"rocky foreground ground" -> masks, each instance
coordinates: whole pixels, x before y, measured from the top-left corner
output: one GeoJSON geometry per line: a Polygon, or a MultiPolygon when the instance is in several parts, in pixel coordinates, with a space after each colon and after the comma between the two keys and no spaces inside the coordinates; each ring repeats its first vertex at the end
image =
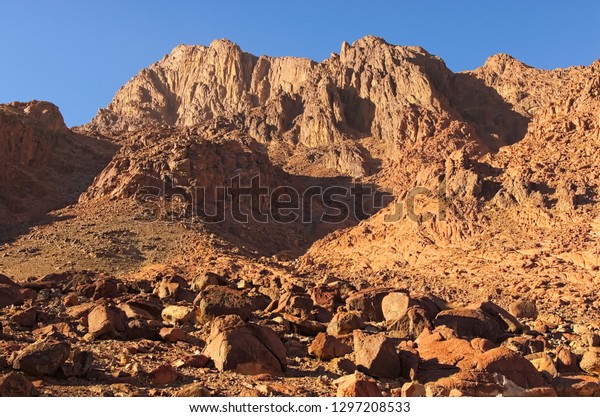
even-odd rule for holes
{"type": "Polygon", "coordinates": [[[209,273],[191,280],[175,267],[157,266],[128,281],[90,272],[58,273],[18,284],[0,275],[0,305],[3,309],[0,367],[0,395],[205,396],[301,396],[308,395],[333,396],[591,396],[600,395],[600,335],[583,325],[549,327],[539,320],[535,302],[516,301],[507,310],[490,301],[457,308],[431,294],[376,287],[358,289],[346,281],[333,278],[317,282],[259,279],[255,282],[209,273]]]}
{"type": "MultiPolygon", "coordinates": [[[[474,71],[452,73],[441,59],[418,47],[400,47],[370,36],[343,47],[321,63],[299,58],[256,57],[223,39],[206,46],[181,46],[131,79],[89,124],[68,130],[56,105],[38,101],[0,105],[0,395],[97,396],[600,396],[600,350],[600,64],[547,71],[533,68],[507,55],[495,55],[474,71]],[[270,191],[284,186],[302,193],[318,186],[349,190],[364,186],[387,202],[333,223],[322,220],[332,200],[323,194],[305,204],[315,217],[309,221],[207,221],[185,196],[197,188],[228,188],[236,175],[246,181],[257,176],[270,191]],[[138,199],[141,190],[159,190],[153,210],[138,199]]],[[[240,206],[247,212],[271,211],[278,204],[266,197],[240,206]]]]}

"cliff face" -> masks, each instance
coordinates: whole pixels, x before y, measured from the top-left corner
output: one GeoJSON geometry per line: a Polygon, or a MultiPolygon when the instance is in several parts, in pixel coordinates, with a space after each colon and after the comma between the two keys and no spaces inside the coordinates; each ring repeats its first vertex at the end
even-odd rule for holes
{"type": "Polygon", "coordinates": [[[267,145],[271,159],[291,172],[308,175],[319,164],[330,175],[347,175],[358,177],[374,174],[381,167],[404,167],[411,172],[417,153],[420,160],[433,161],[465,146],[475,153],[492,150],[517,139],[518,131],[507,132],[507,126],[517,124],[522,127],[524,118],[504,107],[496,108],[497,94],[485,85],[461,85],[440,59],[417,47],[403,47],[391,45],[377,37],[366,37],[351,45],[344,43],[339,53],[318,64],[307,59],[258,57],[242,52],[238,46],[226,40],[215,41],[209,46],[179,46],[163,59],[138,74],[121,89],[106,109],[102,109],[84,129],[113,136],[153,126],[187,127],[221,118],[239,118],[251,138],[267,145]],[[468,99],[470,105],[495,114],[503,111],[504,119],[496,126],[483,125],[477,120],[466,120],[464,104],[468,99]],[[319,163],[308,169],[302,162],[308,155],[319,163]]]}
{"type": "Polygon", "coordinates": [[[26,221],[45,214],[49,211],[76,202],[79,195],[90,184],[91,180],[107,163],[115,146],[98,140],[74,134],[65,125],[61,114],[56,106],[46,102],[33,101],[26,103],[12,103],[0,106],[0,203],[0,229],[21,221],[26,221]]]}

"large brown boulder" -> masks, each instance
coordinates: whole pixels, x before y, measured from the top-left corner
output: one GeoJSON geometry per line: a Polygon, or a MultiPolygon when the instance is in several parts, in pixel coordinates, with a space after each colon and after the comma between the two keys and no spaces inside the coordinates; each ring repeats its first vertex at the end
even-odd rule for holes
{"type": "Polygon", "coordinates": [[[13,371],[5,375],[0,375],[0,397],[27,397],[35,395],[37,393],[33,385],[26,377],[19,373],[13,371]]]}
{"type": "Polygon", "coordinates": [[[339,340],[335,337],[324,333],[319,333],[309,347],[308,350],[309,355],[313,356],[319,359],[328,360],[338,357],[340,357],[352,352],[352,348],[339,340]]]}
{"type": "Polygon", "coordinates": [[[200,292],[194,301],[195,311],[195,318],[197,323],[205,323],[219,316],[228,315],[238,315],[245,321],[254,309],[254,303],[253,299],[242,292],[225,286],[210,286],[200,292]]]}
{"type": "Polygon", "coordinates": [[[376,382],[360,372],[356,372],[353,374],[342,377],[335,381],[338,386],[336,396],[339,397],[383,397],[382,393],[376,382]]]}
{"type": "Polygon", "coordinates": [[[489,315],[481,310],[462,308],[444,310],[438,314],[434,322],[435,326],[445,326],[454,330],[459,337],[468,339],[479,338],[483,338],[495,341],[501,337],[502,331],[498,323],[489,315]]]}
{"type": "Polygon", "coordinates": [[[346,300],[346,305],[349,310],[361,311],[365,316],[367,321],[374,321],[379,322],[384,320],[384,317],[382,309],[382,301],[391,290],[388,288],[370,288],[368,289],[362,290],[350,295],[346,300]]]}
{"type": "Polygon", "coordinates": [[[57,341],[46,341],[44,342],[38,342],[27,346],[18,353],[12,364],[13,368],[33,375],[50,375],[57,371],[64,363],[68,358],[70,354],[70,347],[68,343],[57,341]]]}
{"type": "Polygon", "coordinates": [[[580,365],[581,369],[589,374],[600,376],[600,349],[596,349],[585,352],[581,360],[580,365]]]}
{"type": "Polygon", "coordinates": [[[401,370],[400,357],[393,342],[381,333],[370,335],[359,330],[353,331],[355,361],[358,370],[366,374],[377,377],[395,378],[400,376],[401,370]]]}
{"type": "Polygon", "coordinates": [[[243,374],[252,375],[264,373],[278,375],[282,374],[286,368],[286,350],[284,345],[274,332],[268,328],[251,323],[244,324],[240,322],[232,321],[234,327],[220,331],[213,329],[213,334],[208,341],[203,353],[214,361],[216,368],[221,371],[230,370],[243,374]]]}
{"type": "Polygon", "coordinates": [[[13,281],[4,275],[0,274],[0,309],[12,305],[17,305],[23,303],[23,297],[21,293],[21,287],[13,281]]]}
{"type": "Polygon", "coordinates": [[[397,338],[413,340],[417,338],[422,333],[424,329],[432,329],[433,327],[431,322],[427,317],[427,312],[422,308],[417,306],[413,306],[408,308],[404,314],[393,322],[388,322],[387,326],[388,334],[393,337],[397,338]]]}
{"type": "Polygon", "coordinates": [[[117,307],[111,304],[100,304],[90,311],[87,318],[88,324],[88,333],[95,338],[102,337],[102,336],[113,337],[128,330],[127,322],[127,318],[124,312],[117,307]]]}
{"type": "Polygon", "coordinates": [[[533,364],[518,353],[504,347],[500,347],[489,350],[478,356],[477,360],[476,369],[488,372],[493,372],[501,374],[512,381],[520,387],[529,389],[544,385],[544,380],[533,364]]]}
{"type": "Polygon", "coordinates": [[[333,336],[341,336],[350,334],[357,329],[363,329],[365,325],[364,317],[362,313],[358,311],[350,311],[346,312],[340,312],[334,315],[327,327],[327,333],[333,336]]]}

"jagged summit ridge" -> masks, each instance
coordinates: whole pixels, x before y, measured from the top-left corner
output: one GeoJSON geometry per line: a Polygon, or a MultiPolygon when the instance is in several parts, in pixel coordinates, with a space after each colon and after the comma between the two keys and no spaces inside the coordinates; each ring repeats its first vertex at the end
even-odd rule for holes
{"type": "MultiPolygon", "coordinates": [[[[349,44],[343,43],[340,52],[319,63],[304,58],[255,56],[242,51],[235,43],[225,40],[216,40],[208,46],[180,45],[160,61],[143,70],[118,91],[113,101],[83,129],[113,136],[153,126],[188,127],[221,119],[237,119],[252,138],[267,145],[271,157],[278,163],[289,161],[288,171],[307,173],[293,161],[306,159],[307,153],[315,156],[332,175],[366,176],[378,171],[369,162],[384,154],[381,166],[407,165],[403,161],[407,154],[420,154],[427,160],[439,159],[464,146],[474,152],[485,152],[510,142],[506,139],[505,126],[500,126],[492,133],[486,126],[464,119],[460,101],[453,98],[465,94],[456,90],[455,75],[447,68],[442,60],[417,47],[394,46],[377,37],[369,36],[349,44]],[[372,142],[365,144],[365,138],[373,138],[372,142]]],[[[471,93],[483,108],[494,104],[478,90],[471,93]]]]}

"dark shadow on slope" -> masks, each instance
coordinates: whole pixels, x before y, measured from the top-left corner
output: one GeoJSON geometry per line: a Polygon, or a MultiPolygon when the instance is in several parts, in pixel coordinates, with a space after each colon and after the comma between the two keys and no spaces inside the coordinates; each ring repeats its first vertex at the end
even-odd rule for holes
{"type": "Polygon", "coordinates": [[[450,103],[459,113],[463,119],[474,127],[478,135],[491,152],[495,152],[502,146],[513,144],[522,140],[526,133],[530,119],[515,111],[510,103],[506,102],[495,89],[488,86],[480,79],[468,73],[456,73],[453,78],[453,93],[450,98],[450,103]]]}
{"type": "Polygon", "coordinates": [[[118,149],[117,145],[109,141],[76,134],[67,134],[57,147],[53,148],[47,164],[24,168],[19,166],[9,167],[15,180],[10,184],[5,184],[0,195],[0,215],[0,244],[10,243],[22,235],[28,233],[31,227],[49,224],[69,218],[50,213],[77,203],[80,195],[90,186],[94,179],[108,164],[118,149]]]}

